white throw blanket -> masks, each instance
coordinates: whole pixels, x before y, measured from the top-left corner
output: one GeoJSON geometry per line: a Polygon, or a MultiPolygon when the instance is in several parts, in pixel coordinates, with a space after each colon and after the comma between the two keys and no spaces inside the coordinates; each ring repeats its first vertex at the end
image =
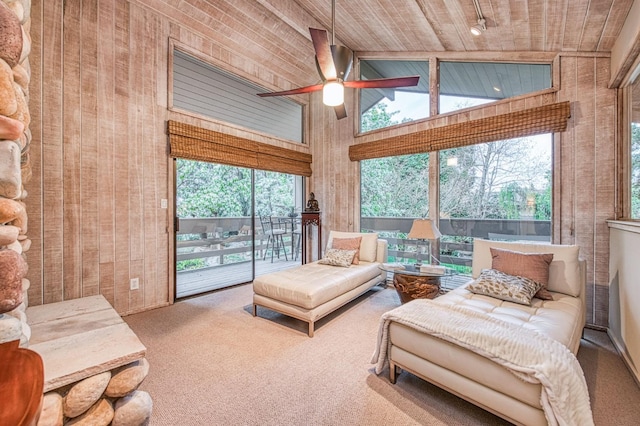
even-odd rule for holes
{"type": "Polygon", "coordinates": [[[379,327],[377,347],[371,362],[376,364],[375,371],[378,375],[388,363],[389,340],[388,333],[390,322],[394,321],[458,345],[490,359],[506,368],[524,381],[542,384],[541,404],[549,425],[594,425],[587,387],[583,372],[575,356],[561,343],[545,335],[489,316],[463,307],[455,306],[445,306],[428,299],[417,299],[383,314],[379,327]]]}

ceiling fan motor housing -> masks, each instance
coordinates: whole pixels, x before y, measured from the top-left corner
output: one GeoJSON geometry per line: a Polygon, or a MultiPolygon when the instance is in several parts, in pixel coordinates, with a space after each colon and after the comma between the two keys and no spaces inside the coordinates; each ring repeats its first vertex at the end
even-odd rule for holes
{"type": "MultiPolygon", "coordinates": [[[[342,81],[346,80],[351,70],[353,62],[353,53],[349,48],[338,45],[330,45],[332,57],[336,73],[337,79],[342,81]]],[[[324,82],[328,80],[321,69],[316,55],[316,66],[319,74],[324,82]]]]}

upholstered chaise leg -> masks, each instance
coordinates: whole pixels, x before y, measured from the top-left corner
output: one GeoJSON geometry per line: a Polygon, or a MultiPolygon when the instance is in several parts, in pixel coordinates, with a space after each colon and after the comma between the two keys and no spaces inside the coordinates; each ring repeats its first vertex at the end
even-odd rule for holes
{"type": "Polygon", "coordinates": [[[391,383],[394,384],[396,383],[397,376],[399,373],[399,368],[391,361],[390,360],[389,371],[389,378],[391,383]]]}
{"type": "Polygon", "coordinates": [[[257,305],[255,304],[253,304],[253,307],[252,311],[253,311],[252,313],[254,317],[257,316],[257,305]]]}
{"type": "Polygon", "coordinates": [[[308,334],[309,337],[313,337],[314,333],[314,323],[313,321],[309,321],[309,325],[308,334]]]}

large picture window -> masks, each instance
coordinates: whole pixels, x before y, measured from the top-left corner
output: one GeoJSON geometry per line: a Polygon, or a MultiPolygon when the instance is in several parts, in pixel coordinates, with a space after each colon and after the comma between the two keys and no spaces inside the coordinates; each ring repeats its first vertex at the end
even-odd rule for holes
{"type": "Polygon", "coordinates": [[[464,271],[470,272],[474,238],[497,240],[551,241],[551,225],[552,179],[551,166],[552,138],[550,134],[532,137],[479,144],[440,152],[440,201],[439,224],[442,235],[440,249],[440,261],[447,264],[462,266],[464,271]]]}
{"type": "Polygon", "coordinates": [[[552,183],[552,134],[479,144],[439,152],[439,184],[429,181],[429,154],[418,154],[361,161],[361,230],[379,232],[389,243],[389,261],[413,263],[416,259],[415,242],[408,240],[407,235],[415,218],[435,217],[441,232],[440,252],[435,254],[440,262],[463,273],[470,273],[474,238],[498,240],[551,241],[552,183]],[[429,192],[438,194],[440,211],[429,214],[429,192]]]}

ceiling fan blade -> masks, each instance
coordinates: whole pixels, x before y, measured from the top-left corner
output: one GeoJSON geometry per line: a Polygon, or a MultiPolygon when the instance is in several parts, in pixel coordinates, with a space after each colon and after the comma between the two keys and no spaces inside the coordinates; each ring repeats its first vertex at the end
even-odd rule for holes
{"type": "Polygon", "coordinates": [[[324,84],[318,84],[316,85],[312,85],[284,91],[274,92],[258,93],[257,95],[261,97],[279,96],[288,95],[303,94],[312,92],[322,90],[324,84]]]}
{"type": "Polygon", "coordinates": [[[318,68],[325,80],[335,80],[337,76],[336,70],[328,38],[327,31],[313,28],[309,28],[315,51],[318,68]]]}
{"type": "Polygon", "coordinates": [[[343,82],[345,87],[364,89],[362,88],[387,88],[402,87],[417,86],[420,76],[411,76],[409,77],[404,77],[390,78],[366,80],[347,81],[343,82]]]}
{"type": "Polygon", "coordinates": [[[344,103],[341,104],[337,106],[334,106],[334,110],[337,118],[339,120],[347,117],[347,114],[346,109],[344,103]]]}

